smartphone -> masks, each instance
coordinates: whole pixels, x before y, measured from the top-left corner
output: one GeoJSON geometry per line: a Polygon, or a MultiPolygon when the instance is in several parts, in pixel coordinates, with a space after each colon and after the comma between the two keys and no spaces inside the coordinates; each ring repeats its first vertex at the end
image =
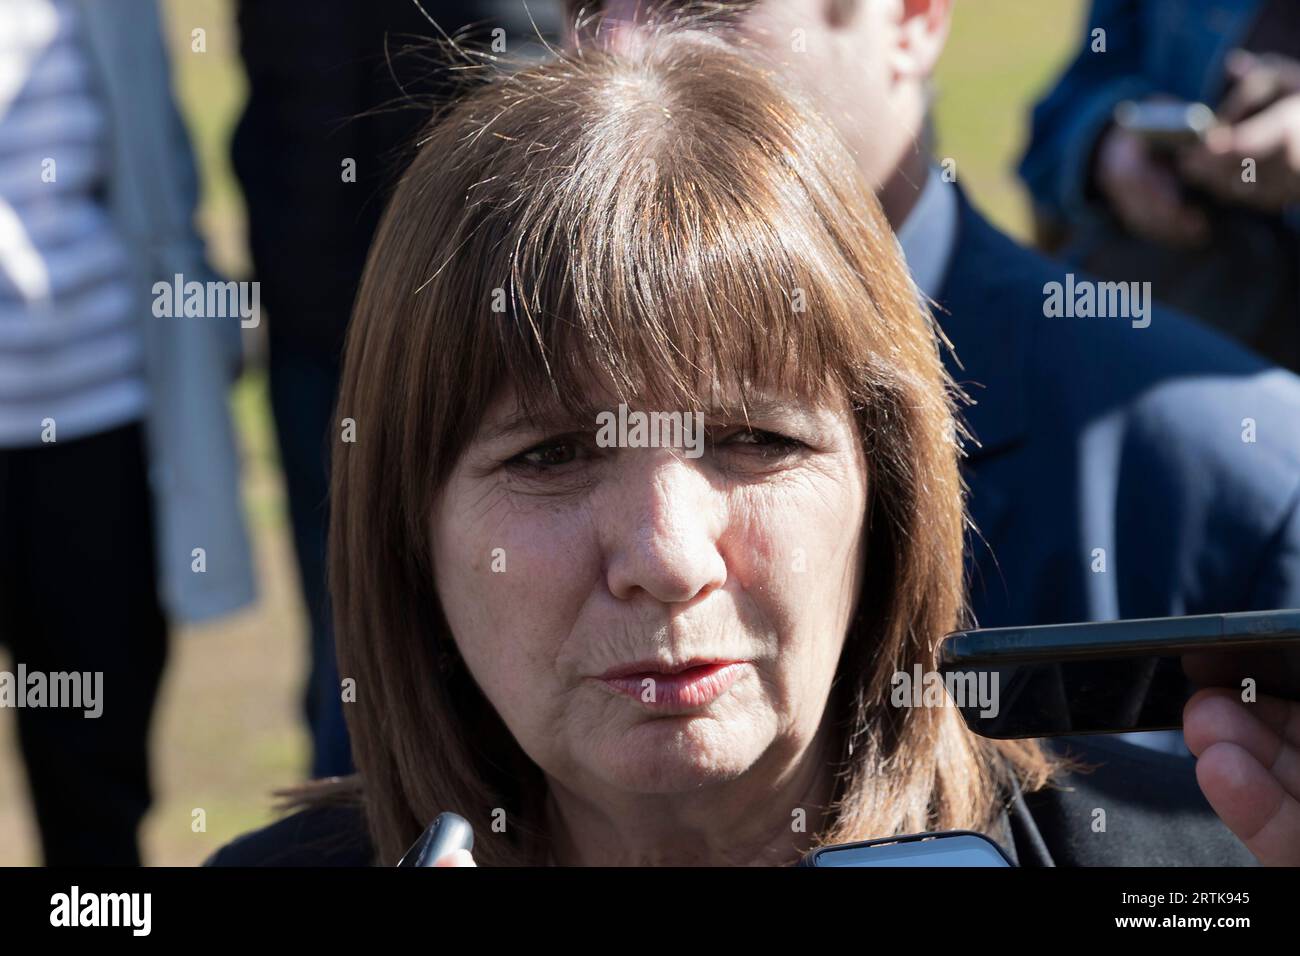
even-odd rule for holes
{"type": "Polygon", "coordinates": [[[1178,101],[1123,101],[1114,108],[1113,119],[1119,127],[1142,138],[1147,144],[1158,151],[1171,152],[1203,141],[1206,134],[1216,123],[1214,111],[1205,103],[1178,101]]]}
{"type": "Polygon", "coordinates": [[[472,850],[474,839],[472,826],[464,817],[449,811],[444,811],[432,822],[398,862],[397,867],[434,867],[440,858],[458,849],[472,850]]]}
{"type": "Polygon", "coordinates": [[[1198,688],[1215,686],[1300,701],[1300,610],[1286,610],[1027,627],[969,630],[949,635],[941,646],[939,669],[943,687],[972,731],[985,737],[1007,739],[1082,734],[1143,732],[1181,728],[1183,706],[1198,688]]]}
{"type": "Polygon", "coordinates": [[[833,867],[1008,867],[1014,866],[1004,851],[992,839],[972,831],[944,831],[885,838],[820,848],[808,854],[800,861],[799,866],[833,867]]]}

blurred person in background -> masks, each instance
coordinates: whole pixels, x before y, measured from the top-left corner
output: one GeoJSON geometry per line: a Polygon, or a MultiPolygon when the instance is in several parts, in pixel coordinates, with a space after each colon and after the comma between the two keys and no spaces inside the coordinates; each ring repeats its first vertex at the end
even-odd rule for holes
{"type": "Polygon", "coordinates": [[[138,825],[151,803],[148,731],[167,654],[168,622],[199,622],[246,605],[255,595],[238,494],[238,466],[226,398],[240,364],[239,318],[157,315],[153,283],[212,279],[193,222],[198,186],[185,132],[170,96],[168,66],[153,0],[6,0],[0,7],[0,638],[26,672],[102,672],[102,713],[88,718],[81,709],[25,706],[15,712],[46,864],[139,864],[138,825]]]}
{"type": "Polygon", "coordinates": [[[1292,0],[1093,0],[1081,51],[1034,111],[1031,138],[1019,170],[1032,193],[1042,244],[1102,276],[1125,280],[1150,280],[1157,298],[1197,316],[1287,367],[1300,371],[1300,4],[1292,0]],[[1165,151],[1114,122],[1114,112],[1121,101],[1201,101],[1215,108],[1218,122],[1200,143],[1165,151]],[[1250,175],[1243,175],[1246,160],[1254,162],[1250,175]]]}
{"type": "Polygon", "coordinates": [[[308,615],[310,651],[303,705],[312,739],[311,776],[322,777],[349,773],[352,767],[325,580],[329,447],[343,434],[344,423],[334,418],[343,337],[368,248],[388,191],[401,170],[427,112],[411,106],[449,92],[454,79],[439,62],[424,55],[439,28],[452,34],[469,27],[476,33],[502,29],[496,52],[514,54],[543,35],[558,35],[559,0],[322,0],[306,5],[288,0],[239,0],[238,14],[241,54],[249,78],[249,98],[233,140],[234,166],[248,205],[250,248],[268,317],[270,402],[279,444],[301,586],[308,615]]]}

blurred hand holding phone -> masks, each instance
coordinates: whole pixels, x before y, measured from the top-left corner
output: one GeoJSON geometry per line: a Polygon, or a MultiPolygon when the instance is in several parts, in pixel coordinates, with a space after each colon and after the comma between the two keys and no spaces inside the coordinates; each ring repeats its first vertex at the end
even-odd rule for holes
{"type": "Polygon", "coordinates": [[[1123,101],[1114,109],[1113,121],[1099,139],[1092,162],[1092,185],[1128,233],[1151,242],[1168,247],[1198,247],[1210,242],[1210,223],[1200,197],[1188,188],[1178,169],[1179,157],[1195,146],[1199,146],[1214,124],[1214,113],[1205,105],[1166,99],[1154,99],[1146,101],[1123,101]]]}
{"type": "Polygon", "coordinates": [[[1237,49],[1225,61],[1226,93],[1216,112],[1206,104],[1161,97],[1118,103],[1113,113],[1113,124],[1099,142],[1095,166],[1096,184],[1120,219],[1132,233],[1166,245],[1198,245],[1207,240],[1205,209],[1216,204],[1250,207],[1272,213],[1300,200],[1300,61],[1277,54],[1255,54],[1237,49]]]}
{"type": "Polygon", "coordinates": [[[1276,53],[1255,54],[1239,50],[1228,56],[1225,67],[1228,90],[1217,110],[1216,123],[1206,133],[1203,143],[1179,153],[1178,170],[1183,179],[1222,203],[1252,208],[1271,214],[1279,213],[1287,206],[1300,200],[1300,61],[1276,53]]]}

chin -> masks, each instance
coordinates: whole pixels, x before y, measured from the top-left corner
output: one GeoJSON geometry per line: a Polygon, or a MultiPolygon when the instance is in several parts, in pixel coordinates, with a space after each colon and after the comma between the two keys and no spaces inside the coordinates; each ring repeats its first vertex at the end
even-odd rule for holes
{"type": "Polygon", "coordinates": [[[761,755],[763,747],[753,726],[736,727],[708,714],[658,718],[640,722],[624,730],[600,757],[599,774],[613,787],[639,793],[673,794],[696,791],[702,787],[734,780],[750,769],[761,755]]]}

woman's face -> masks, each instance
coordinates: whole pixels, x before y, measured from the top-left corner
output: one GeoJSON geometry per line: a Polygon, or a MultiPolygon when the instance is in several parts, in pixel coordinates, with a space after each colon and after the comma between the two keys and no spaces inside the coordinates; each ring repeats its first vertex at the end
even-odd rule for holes
{"type": "MultiPolygon", "coordinates": [[[[518,406],[509,392],[498,397],[450,477],[431,516],[437,591],[458,648],[476,682],[530,758],[554,780],[580,793],[674,794],[744,778],[765,786],[763,767],[779,768],[805,753],[820,725],[858,588],[866,485],[865,461],[849,407],[821,407],[785,394],[751,399],[748,418],[706,414],[703,454],[685,447],[604,447],[595,418],[510,427],[518,406]]],[[[618,404],[596,405],[618,419],[618,404]]]]}

